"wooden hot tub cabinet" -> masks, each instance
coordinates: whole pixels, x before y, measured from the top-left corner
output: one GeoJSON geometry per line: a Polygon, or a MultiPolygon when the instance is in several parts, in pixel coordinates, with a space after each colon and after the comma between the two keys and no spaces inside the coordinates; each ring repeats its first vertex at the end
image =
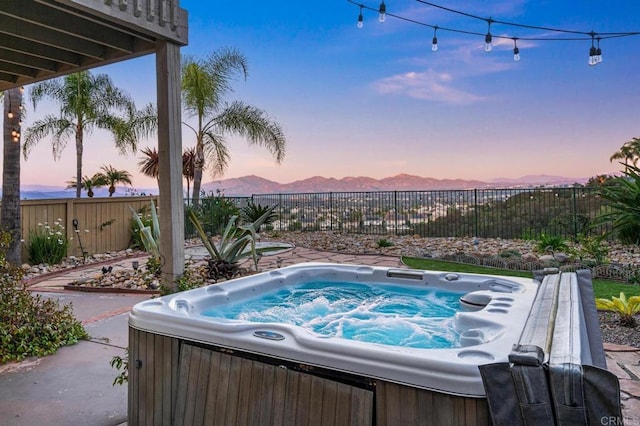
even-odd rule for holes
{"type": "Polygon", "coordinates": [[[490,419],[486,399],[451,395],[371,378],[350,375],[339,372],[226,349],[147,332],[129,327],[129,370],[128,425],[296,425],[387,425],[391,426],[410,425],[490,425],[490,419]]]}

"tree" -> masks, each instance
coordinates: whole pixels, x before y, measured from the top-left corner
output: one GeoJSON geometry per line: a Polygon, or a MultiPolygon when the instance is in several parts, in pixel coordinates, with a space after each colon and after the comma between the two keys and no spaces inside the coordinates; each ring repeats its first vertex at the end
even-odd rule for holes
{"type": "MultiPolygon", "coordinates": [[[[138,163],[140,167],[139,171],[146,176],[157,179],[159,178],[159,156],[157,150],[154,148],[144,147],[141,151],[144,156],[138,163]]],[[[187,196],[189,195],[190,183],[194,179],[195,157],[195,148],[192,148],[185,149],[182,155],[183,170],[182,174],[187,182],[187,196]]]]}
{"type": "MultiPolygon", "coordinates": [[[[58,159],[70,138],[75,137],[76,153],[76,182],[82,181],[82,160],[84,145],[84,136],[96,129],[103,129],[113,134],[116,146],[123,155],[126,151],[136,152],[136,141],[141,137],[148,134],[156,127],[157,117],[153,107],[149,105],[142,110],[136,110],[133,100],[125,93],[114,86],[110,78],[104,74],[94,75],[87,71],[71,74],[59,79],[50,80],[36,84],[30,91],[30,97],[34,107],[45,98],[51,98],[60,105],[60,115],[47,115],[42,119],[36,121],[25,133],[23,152],[26,159],[33,147],[47,135],[51,135],[54,159],[58,159]],[[123,112],[122,116],[116,115],[116,112],[123,112]]],[[[80,198],[81,186],[76,186],[76,197],[80,198]]]]}
{"type": "Polygon", "coordinates": [[[2,202],[0,210],[0,229],[11,234],[11,240],[6,250],[6,261],[15,265],[21,264],[22,258],[20,196],[20,138],[22,115],[22,88],[9,89],[4,94],[3,137],[3,169],[2,192],[2,202]]]}
{"type": "Polygon", "coordinates": [[[138,166],[140,167],[139,171],[145,175],[152,178],[159,179],[159,156],[156,148],[144,147],[146,148],[141,149],[141,153],[145,156],[138,162],[138,166]]]}
{"type": "Polygon", "coordinates": [[[67,189],[76,188],[81,190],[83,189],[87,191],[87,196],[93,199],[94,195],[93,189],[107,185],[106,181],[104,176],[99,173],[95,173],[92,177],[85,176],[81,179],[79,187],[75,180],[67,181],[67,189]]]}
{"type": "Polygon", "coordinates": [[[626,169],[629,163],[633,164],[635,167],[640,159],[640,138],[633,137],[630,141],[626,142],[623,146],[610,157],[610,162],[617,160],[623,160],[626,169]]]}
{"type": "Polygon", "coordinates": [[[187,183],[187,197],[189,196],[190,190],[190,184],[194,179],[196,154],[195,149],[196,148],[192,147],[184,150],[182,157],[183,163],[183,176],[187,183]]]}
{"type": "Polygon", "coordinates": [[[265,111],[239,101],[228,103],[222,99],[231,91],[232,78],[238,73],[246,79],[247,75],[247,58],[232,47],[214,51],[207,59],[201,60],[189,57],[183,59],[182,76],[182,91],[183,105],[188,116],[197,118],[196,128],[183,123],[194,132],[196,140],[195,151],[193,195],[194,206],[198,206],[203,171],[208,162],[214,176],[222,174],[226,170],[229,160],[229,151],[224,137],[230,133],[246,138],[250,144],[264,146],[272,153],[278,163],[284,159],[286,140],[281,126],[269,117],[265,111]]]}
{"type": "Polygon", "coordinates": [[[102,172],[97,174],[105,186],[109,186],[109,197],[112,197],[116,190],[115,186],[119,183],[132,184],[131,175],[128,171],[124,170],[116,170],[113,166],[109,165],[103,165],[101,168],[102,172]]]}

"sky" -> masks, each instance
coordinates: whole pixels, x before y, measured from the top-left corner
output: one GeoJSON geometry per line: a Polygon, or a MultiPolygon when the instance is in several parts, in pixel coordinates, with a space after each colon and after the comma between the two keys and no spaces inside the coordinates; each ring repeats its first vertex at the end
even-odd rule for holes
{"type": "MultiPolygon", "coordinates": [[[[402,173],[435,178],[488,180],[542,174],[581,178],[620,171],[621,165],[608,159],[629,139],[640,135],[640,36],[602,40],[603,62],[594,67],[587,64],[591,41],[519,41],[521,61],[513,61],[513,41],[495,39],[492,52],[484,52],[484,37],[438,30],[438,52],[431,51],[432,28],[389,17],[381,24],[373,11],[363,10],[364,28],[356,28],[359,7],[344,0],[316,2],[222,0],[218,1],[182,0],[180,5],[189,12],[189,45],[182,49],[183,54],[204,57],[220,47],[236,47],[248,57],[249,78],[236,80],[227,101],[240,100],[263,109],[283,127],[287,140],[285,161],[278,165],[267,150],[237,137],[228,137],[231,159],[227,172],[215,180],[253,175],[284,183],[316,176],[340,178],[350,176],[388,177],[402,173]]],[[[605,33],[640,31],[640,3],[635,0],[604,2],[600,0],[507,0],[488,2],[477,0],[438,0],[437,4],[481,17],[536,26],[605,33]]],[[[57,162],[53,160],[50,140],[44,139],[21,164],[21,184],[64,185],[75,176],[75,144],[71,140],[57,162]]],[[[116,85],[130,94],[139,106],[155,101],[155,59],[153,55],[99,68],[91,72],[108,74],[116,85]]],[[[154,187],[156,182],[137,173],[140,155],[119,156],[110,134],[95,132],[85,137],[83,175],[93,175],[105,163],[132,173],[134,188],[154,187]]],[[[452,13],[412,0],[387,0],[387,12],[424,23],[484,34],[488,23],[452,13]]],[[[490,33],[511,37],[557,37],[554,33],[493,24],[490,33]]],[[[56,112],[55,103],[41,102],[35,111],[28,101],[25,127],[48,112],[56,112]]],[[[183,148],[194,146],[195,139],[186,126],[183,130],[183,148]]],[[[156,139],[141,141],[140,147],[157,145],[156,139]]],[[[363,3],[377,9],[378,0],[363,3]]],[[[183,115],[183,120],[193,124],[193,119],[183,115]]],[[[215,179],[207,174],[204,183],[215,179]]]]}

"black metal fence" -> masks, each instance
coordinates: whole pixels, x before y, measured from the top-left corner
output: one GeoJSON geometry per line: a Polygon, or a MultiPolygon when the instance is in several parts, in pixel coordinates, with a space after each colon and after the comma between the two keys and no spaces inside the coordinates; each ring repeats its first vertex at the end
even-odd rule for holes
{"type": "MultiPolygon", "coordinates": [[[[579,234],[592,235],[604,233],[605,227],[593,227],[593,222],[596,217],[607,211],[606,201],[599,197],[596,189],[583,187],[563,188],[509,189],[487,189],[419,191],[341,192],[317,193],[266,194],[247,197],[226,197],[220,196],[202,199],[204,216],[211,218],[212,224],[216,206],[229,210],[235,205],[236,211],[251,202],[263,206],[276,206],[278,218],[272,225],[275,230],[290,231],[337,231],[381,235],[417,234],[428,237],[479,237],[512,239],[517,238],[537,239],[543,234],[576,239],[579,234]]],[[[219,232],[219,225],[208,228],[211,233],[219,232]]]]}

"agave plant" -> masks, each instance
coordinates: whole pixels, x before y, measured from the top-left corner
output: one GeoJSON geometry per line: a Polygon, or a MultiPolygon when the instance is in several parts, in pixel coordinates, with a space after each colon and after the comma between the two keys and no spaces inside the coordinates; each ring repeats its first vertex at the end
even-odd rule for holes
{"type": "Polygon", "coordinates": [[[260,250],[256,249],[256,244],[257,230],[273,213],[274,208],[270,208],[252,223],[237,226],[238,215],[232,216],[228,222],[218,244],[206,233],[194,210],[188,210],[187,214],[190,220],[193,224],[211,258],[209,261],[209,273],[211,277],[216,278],[223,276],[228,279],[235,275],[239,269],[238,261],[248,257],[252,257],[257,272],[260,250]]]}
{"type": "MultiPolygon", "coordinates": [[[[277,214],[275,212],[275,207],[262,206],[262,205],[254,203],[253,201],[249,201],[247,205],[241,209],[241,216],[242,220],[246,223],[250,223],[255,221],[265,214],[268,210],[271,212],[263,222],[264,225],[269,225],[277,218],[277,214]]],[[[256,232],[260,232],[260,226],[256,227],[256,232]]]]}
{"type": "Polygon", "coordinates": [[[160,230],[158,218],[153,200],[151,200],[151,217],[152,221],[151,226],[148,226],[143,223],[138,213],[131,206],[130,208],[132,212],[133,220],[136,222],[140,235],[143,244],[146,252],[156,259],[160,259],[160,230]]]}
{"type": "Polygon", "coordinates": [[[640,312],[640,296],[632,296],[627,299],[624,293],[622,291],[619,297],[612,297],[612,299],[596,298],[596,308],[607,311],[613,312],[619,315],[619,320],[621,325],[629,327],[633,327],[637,324],[633,315],[640,312]]]}

